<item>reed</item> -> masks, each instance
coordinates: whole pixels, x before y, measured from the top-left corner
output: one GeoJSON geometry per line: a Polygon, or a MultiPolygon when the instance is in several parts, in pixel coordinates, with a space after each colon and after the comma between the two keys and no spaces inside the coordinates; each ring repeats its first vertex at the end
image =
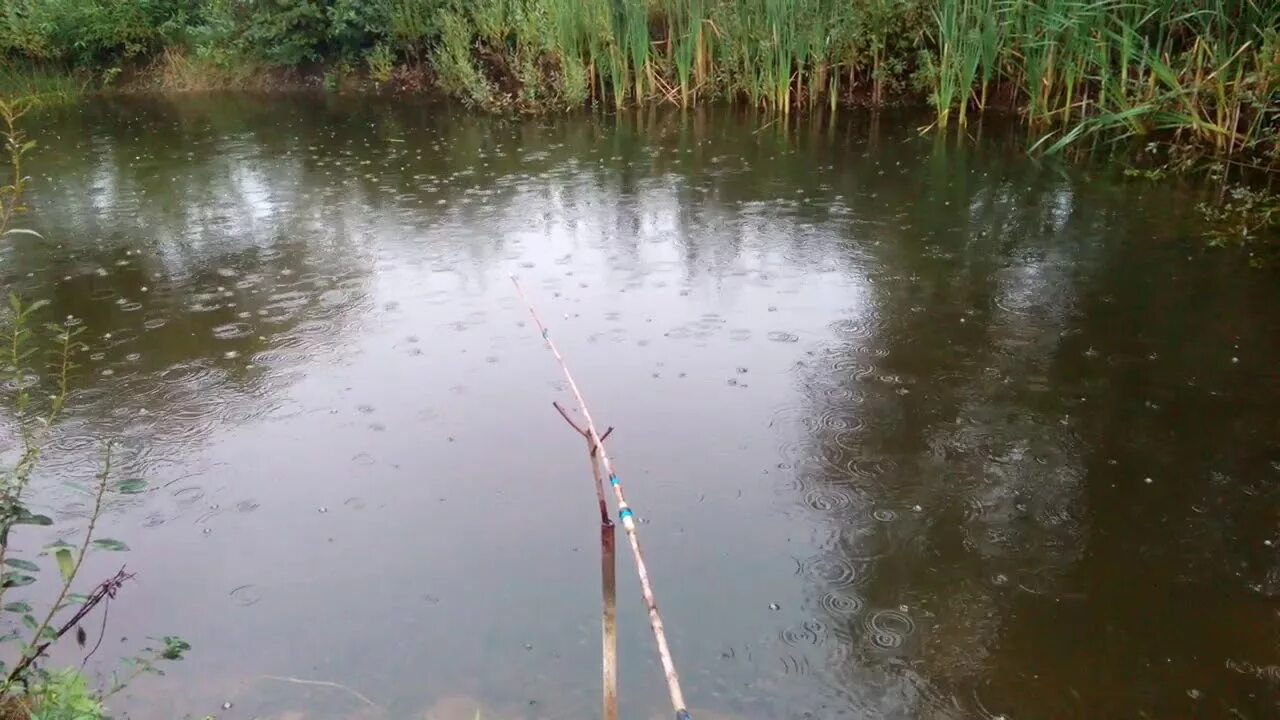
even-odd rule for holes
{"type": "Polygon", "coordinates": [[[21,100],[29,104],[55,104],[69,101],[83,95],[91,79],[82,71],[69,72],[63,69],[32,63],[20,62],[18,63],[0,63],[0,97],[10,101],[21,100]]]}
{"type": "Polygon", "coordinates": [[[493,88],[514,84],[524,105],[556,102],[566,107],[611,98],[615,106],[671,101],[685,107],[710,96],[740,101],[785,116],[800,105],[837,107],[844,98],[866,87],[871,105],[883,104],[905,94],[910,83],[923,88],[941,128],[966,125],[973,112],[990,108],[994,93],[1012,103],[1035,133],[1034,148],[1054,153],[1090,137],[1124,138],[1155,133],[1226,155],[1273,153],[1280,123],[1270,102],[1279,87],[1280,4],[1254,0],[889,0],[482,0],[446,17],[432,53],[445,88],[476,104],[493,104],[493,88]],[[548,57],[555,60],[559,93],[537,92],[548,57]],[[502,63],[477,64],[478,57],[505,57],[507,79],[491,75],[502,63]]]}
{"type": "Polygon", "coordinates": [[[675,0],[664,8],[668,32],[668,42],[679,88],[681,106],[686,107],[696,100],[697,90],[705,79],[705,68],[700,68],[706,63],[705,44],[703,36],[708,18],[707,11],[707,0],[675,0]]]}
{"type": "MultiPolygon", "coordinates": [[[[797,109],[862,102],[874,105],[925,100],[933,106],[938,127],[965,126],[972,114],[1005,103],[1024,117],[1038,150],[1059,151],[1081,142],[1152,135],[1233,159],[1246,155],[1275,164],[1280,126],[1275,98],[1280,85],[1280,4],[1271,0],[473,0],[344,0],[368,26],[356,34],[334,17],[298,23],[290,4],[192,0],[179,15],[145,0],[112,0],[129,11],[116,18],[82,15],[83,3],[61,1],[39,4],[40,22],[0,4],[0,87],[5,93],[55,97],[76,94],[83,83],[34,71],[51,63],[80,63],[91,78],[110,78],[140,52],[163,69],[161,87],[238,86],[266,76],[272,63],[346,62],[359,52],[380,77],[391,77],[396,62],[433,69],[438,87],[467,103],[490,109],[542,110],[611,104],[617,106],[672,102],[684,107],[711,99],[738,101],[784,116],[797,109]]],[[[311,0],[318,6],[338,0],[311,0]]]]}
{"type": "Polygon", "coordinates": [[[1152,134],[1224,156],[1244,154],[1270,156],[1273,164],[1280,125],[1274,97],[1280,89],[1280,4],[1251,0],[1215,0],[1205,3],[1188,0],[937,0],[933,14],[934,28],[923,66],[937,125],[944,128],[956,116],[962,126],[968,107],[987,108],[992,88],[1003,87],[1038,138],[1033,147],[1056,153],[1089,137],[1116,139],[1152,134]]]}

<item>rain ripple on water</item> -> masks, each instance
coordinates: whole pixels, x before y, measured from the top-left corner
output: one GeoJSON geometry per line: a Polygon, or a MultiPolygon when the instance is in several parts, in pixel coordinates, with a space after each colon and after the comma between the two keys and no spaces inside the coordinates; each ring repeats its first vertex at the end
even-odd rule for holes
{"type": "Polygon", "coordinates": [[[891,609],[886,609],[873,612],[865,618],[864,625],[868,633],[868,639],[874,647],[885,650],[894,649],[902,646],[907,639],[916,631],[915,622],[903,611],[891,609]]]}

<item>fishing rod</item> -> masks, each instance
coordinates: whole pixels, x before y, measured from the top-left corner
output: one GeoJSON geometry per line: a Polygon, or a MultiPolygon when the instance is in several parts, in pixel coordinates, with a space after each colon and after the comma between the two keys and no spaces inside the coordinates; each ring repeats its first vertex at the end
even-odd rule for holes
{"type": "Polygon", "coordinates": [[[633,512],[627,502],[618,476],[603,443],[603,439],[597,430],[585,401],[564,359],[516,276],[512,273],[511,279],[532,317],[548,347],[554,355],[583,414],[589,441],[597,452],[615,495],[620,520],[628,537],[642,589],[642,593],[657,646],[676,720],[691,720],[684,699],[677,672],[674,664],[639,543],[633,512]]]}

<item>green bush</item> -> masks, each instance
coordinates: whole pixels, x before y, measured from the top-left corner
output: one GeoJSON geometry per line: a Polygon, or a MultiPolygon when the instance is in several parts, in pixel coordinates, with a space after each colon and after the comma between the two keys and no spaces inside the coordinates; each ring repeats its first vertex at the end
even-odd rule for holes
{"type": "Polygon", "coordinates": [[[354,58],[367,48],[372,52],[389,34],[391,7],[389,0],[332,0],[327,9],[328,23],[327,40],[339,57],[354,58]]]}
{"type": "Polygon", "coordinates": [[[442,15],[450,6],[449,0],[388,0],[388,33],[393,49],[415,60],[421,59],[430,43],[439,37],[442,31],[442,15]]]}
{"type": "Polygon", "coordinates": [[[468,104],[484,107],[490,106],[494,103],[493,91],[488,82],[479,71],[473,59],[474,40],[470,25],[459,13],[447,12],[441,18],[442,35],[439,46],[434,55],[434,67],[439,77],[439,83],[444,90],[459,97],[468,104]]]}
{"type": "Polygon", "coordinates": [[[384,44],[379,44],[369,51],[366,57],[366,61],[369,71],[369,76],[377,85],[383,85],[390,81],[394,67],[394,55],[388,46],[384,44]]]}
{"type": "Polygon", "coordinates": [[[30,707],[30,720],[99,720],[104,717],[105,709],[93,690],[88,687],[85,677],[73,668],[47,674],[46,680],[31,689],[27,701],[30,707]]]}
{"type": "Polygon", "coordinates": [[[8,0],[0,6],[0,53],[33,59],[83,65],[113,61],[158,50],[172,37],[176,37],[193,19],[188,10],[193,4],[170,0],[143,2],[136,0],[8,0]]]}
{"type": "Polygon", "coordinates": [[[321,0],[262,0],[250,4],[242,39],[247,49],[269,61],[287,67],[294,67],[321,59],[321,52],[328,38],[328,21],[326,3],[321,0]]]}

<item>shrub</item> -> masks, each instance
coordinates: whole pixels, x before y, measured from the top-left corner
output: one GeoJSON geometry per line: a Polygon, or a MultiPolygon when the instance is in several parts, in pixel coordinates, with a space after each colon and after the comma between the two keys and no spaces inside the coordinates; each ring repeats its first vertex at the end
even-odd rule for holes
{"type": "Polygon", "coordinates": [[[394,55],[387,44],[378,44],[366,55],[366,62],[368,66],[370,78],[378,85],[383,85],[389,82],[395,68],[394,55]]]}
{"type": "Polygon", "coordinates": [[[294,67],[319,60],[327,38],[328,20],[322,0],[262,0],[249,6],[251,10],[243,36],[245,46],[266,60],[287,67],[294,67]]]}

